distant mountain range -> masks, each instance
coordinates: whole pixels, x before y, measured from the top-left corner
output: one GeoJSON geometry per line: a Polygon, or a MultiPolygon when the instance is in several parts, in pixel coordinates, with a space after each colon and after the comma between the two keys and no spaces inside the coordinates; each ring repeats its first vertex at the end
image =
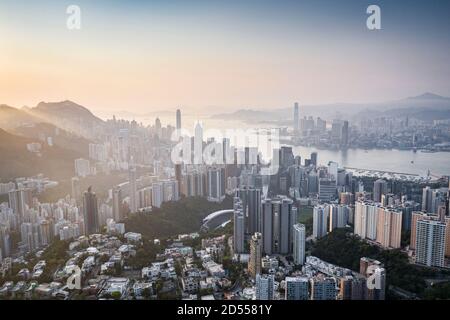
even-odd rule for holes
{"type": "Polygon", "coordinates": [[[450,98],[448,97],[439,96],[439,95],[427,92],[421,95],[413,97],[408,98],[406,99],[413,100],[441,100],[450,101],[450,98]]]}
{"type": "Polygon", "coordinates": [[[40,102],[36,107],[32,108],[25,107],[21,109],[30,114],[43,119],[60,127],[66,130],[75,132],[84,136],[89,137],[93,135],[92,131],[95,127],[104,123],[104,121],[94,115],[86,108],[71,101],[66,100],[61,102],[40,102]]]}
{"type": "MultiPolygon", "coordinates": [[[[363,103],[359,104],[351,103],[341,103],[322,105],[300,105],[300,117],[307,116],[318,116],[329,119],[340,116],[354,120],[364,118],[371,118],[379,116],[392,116],[417,118],[430,121],[440,119],[450,119],[450,98],[441,96],[431,93],[426,93],[416,96],[394,101],[378,103],[363,103]]],[[[231,113],[224,113],[211,116],[216,119],[244,121],[250,123],[276,123],[279,125],[290,125],[293,118],[293,104],[292,107],[270,110],[241,109],[231,113]]]]}
{"type": "Polygon", "coordinates": [[[50,123],[55,126],[78,135],[89,135],[89,131],[93,129],[96,125],[100,125],[105,122],[94,115],[86,108],[73,102],[67,100],[60,102],[40,102],[37,106],[32,108],[28,107],[24,107],[20,109],[5,105],[0,105],[0,128],[9,129],[15,128],[21,126],[39,123],[50,123]]]}

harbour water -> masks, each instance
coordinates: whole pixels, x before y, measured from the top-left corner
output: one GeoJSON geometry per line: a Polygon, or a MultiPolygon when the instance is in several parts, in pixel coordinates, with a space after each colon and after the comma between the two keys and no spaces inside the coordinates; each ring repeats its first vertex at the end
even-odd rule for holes
{"type": "Polygon", "coordinates": [[[342,167],[349,167],[361,169],[365,169],[386,171],[413,174],[421,176],[426,176],[429,169],[431,174],[435,176],[450,175],[450,153],[446,152],[426,153],[419,151],[415,152],[408,150],[384,149],[375,149],[367,150],[359,149],[337,150],[323,150],[312,147],[294,146],[293,149],[294,155],[299,155],[303,158],[310,158],[311,152],[318,152],[318,164],[327,165],[329,161],[335,161],[342,167]]]}

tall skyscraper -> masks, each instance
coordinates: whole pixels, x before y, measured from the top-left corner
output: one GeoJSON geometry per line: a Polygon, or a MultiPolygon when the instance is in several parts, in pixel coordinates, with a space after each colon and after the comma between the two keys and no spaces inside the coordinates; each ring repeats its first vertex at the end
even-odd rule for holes
{"type": "Polygon", "coordinates": [[[4,224],[0,224],[0,249],[2,257],[2,259],[6,257],[9,257],[11,253],[11,244],[10,227],[4,224]]]}
{"type": "Polygon", "coordinates": [[[438,207],[442,206],[446,207],[448,199],[447,198],[447,193],[449,192],[447,188],[432,189],[428,186],[423,189],[422,196],[422,211],[433,213],[438,213],[438,207]]]}
{"type": "Polygon", "coordinates": [[[178,183],[178,193],[180,196],[183,192],[182,193],[183,187],[182,189],[183,184],[182,171],[182,164],[177,163],[176,165],[175,163],[175,178],[178,183]]]}
{"type": "Polygon", "coordinates": [[[307,133],[309,131],[314,130],[315,122],[314,124],[314,120],[311,115],[307,118],[305,115],[300,121],[300,129],[303,133],[307,133]]]}
{"type": "Polygon", "coordinates": [[[263,252],[268,255],[277,254],[288,254],[292,252],[293,248],[292,244],[293,240],[293,225],[297,223],[297,208],[293,206],[293,201],[287,198],[279,197],[280,198],[269,199],[265,199],[262,204],[262,224],[263,248],[263,252]]]}
{"type": "Polygon", "coordinates": [[[333,161],[329,161],[327,170],[329,175],[331,178],[333,180],[337,182],[338,177],[338,173],[339,165],[338,163],[333,161]]]}
{"type": "Polygon", "coordinates": [[[234,230],[233,245],[234,253],[243,253],[245,249],[245,219],[242,207],[242,204],[239,198],[235,198],[234,209],[234,230]]]}
{"type": "Polygon", "coordinates": [[[345,276],[339,279],[339,291],[338,300],[365,300],[367,293],[367,282],[366,277],[360,274],[353,273],[355,274],[345,276]]]}
{"type": "Polygon", "coordinates": [[[148,208],[152,206],[152,188],[150,187],[147,187],[143,188],[138,191],[137,204],[138,210],[141,209],[148,208]]]}
{"type": "Polygon", "coordinates": [[[293,124],[294,132],[296,135],[299,131],[299,106],[297,102],[294,105],[294,122],[293,124]]]}
{"type": "Polygon", "coordinates": [[[256,232],[261,232],[261,190],[256,188],[248,187],[242,187],[237,189],[235,195],[240,198],[243,212],[245,220],[245,232],[248,238],[256,232]]]}
{"type": "Polygon", "coordinates": [[[130,191],[129,189],[130,195],[129,193],[130,199],[130,211],[133,213],[137,211],[137,195],[136,176],[136,168],[133,167],[129,169],[129,181],[130,191]]]}
{"type": "Polygon", "coordinates": [[[342,127],[343,125],[342,121],[338,119],[334,119],[332,122],[331,133],[331,137],[333,142],[337,145],[339,145],[341,142],[342,127]]]}
{"type": "Polygon", "coordinates": [[[294,165],[289,167],[288,170],[290,183],[290,187],[295,189],[296,193],[297,191],[299,192],[298,196],[306,196],[307,194],[306,175],[305,170],[301,165],[297,164],[294,165]]]}
{"type": "Polygon", "coordinates": [[[349,275],[348,275],[339,279],[339,290],[338,299],[341,300],[351,300],[352,294],[352,285],[354,278],[353,276],[349,275]]]}
{"type": "Polygon", "coordinates": [[[225,169],[217,167],[208,168],[207,175],[207,192],[208,200],[211,201],[218,202],[222,201],[225,197],[225,169]]]}
{"type": "Polygon", "coordinates": [[[411,231],[410,244],[409,248],[412,250],[416,250],[417,229],[417,224],[419,220],[438,220],[437,216],[420,211],[413,211],[411,217],[411,231]]]}
{"type": "Polygon", "coordinates": [[[326,127],[327,123],[326,120],[324,120],[319,117],[318,117],[316,121],[316,129],[321,133],[325,132],[326,131],[326,127]]]}
{"type": "Polygon", "coordinates": [[[8,192],[8,198],[9,206],[13,211],[17,216],[18,214],[19,222],[22,222],[25,214],[28,208],[31,208],[32,204],[32,190],[28,188],[20,188],[22,189],[13,190],[8,192]]]}
{"type": "MultiPolygon", "coordinates": [[[[439,208],[442,207],[446,207],[448,189],[446,188],[441,188],[437,189],[433,189],[431,199],[431,211],[429,212],[437,213],[439,212],[439,208]]],[[[444,214],[445,216],[445,212],[444,210],[444,214]]]]}
{"type": "Polygon", "coordinates": [[[159,118],[157,118],[155,119],[155,123],[154,127],[155,129],[155,133],[159,139],[160,138],[162,137],[162,127],[161,122],[159,118]]]}
{"type": "Polygon", "coordinates": [[[403,212],[402,225],[402,229],[406,231],[407,230],[411,230],[411,226],[412,214],[415,210],[416,211],[420,210],[420,204],[416,202],[412,201],[404,201],[401,206],[402,214],[403,212]]]}
{"type": "Polygon", "coordinates": [[[384,208],[380,207],[378,209],[378,213],[377,236],[376,241],[384,247],[389,248],[401,248],[401,239],[402,217],[402,212],[388,208],[384,208]]]}
{"type": "Polygon", "coordinates": [[[177,180],[163,180],[162,182],[161,180],[162,186],[162,198],[163,202],[175,201],[179,201],[179,196],[178,191],[179,189],[177,180]]]}
{"type": "Polygon", "coordinates": [[[44,220],[42,221],[41,221],[39,226],[40,232],[39,231],[41,242],[41,244],[44,246],[48,245],[52,242],[54,234],[54,232],[51,227],[53,226],[49,220],[44,220]]]}
{"type": "Polygon", "coordinates": [[[294,157],[292,149],[292,147],[282,146],[280,149],[280,165],[285,168],[286,168],[294,164],[294,157]]]}
{"type": "Polygon", "coordinates": [[[80,182],[78,177],[72,177],[71,182],[71,195],[73,199],[75,199],[76,202],[79,203],[81,199],[81,195],[80,182]]]}
{"type": "Polygon", "coordinates": [[[257,274],[256,277],[256,300],[273,300],[274,298],[274,290],[275,292],[274,283],[274,275],[263,275],[257,274]]]}
{"type": "Polygon", "coordinates": [[[156,182],[152,184],[152,206],[157,207],[155,208],[160,208],[164,198],[163,183],[161,182],[156,182]]]}
{"type": "Polygon", "coordinates": [[[344,148],[348,147],[349,139],[349,123],[346,119],[343,123],[342,127],[341,138],[341,146],[344,148]]]}
{"type": "Polygon", "coordinates": [[[198,121],[195,127],[194,146],[194,164],[202,164],[203,162],[203,129],[200,123],[198,121]]]}
{"type": "MultiPolygon", "coordinates": [[[[230,138],[228,138],[224,137],[222,140],[222,149],[223,159],[223,163],[229,165],[233,165],[234,163],[234,149],[231,145],[231,143],[230,138]]],[[[228,177],[228,172],[227,175],[228,177]]]]}
{"type": "Polygon", "coordinates": [[[367,300],[385,300],[386,275],[386,271],[383,266],[379,261],[365,257],[360,258],[360,274],[366,277],[367,284],[366,288],[367,288],[365,296],[367,300]]]}
{"type": "Polygon", "coordinates": [[[416,246],[417,244],[417,226],[419,221],[435,221],[443,223],[446,225],[445,234],[445,256],[450,258],[450,217],[440,217],[436,215],[419,211],[413,211],[411,218],[411,233],[410,244],[409,248],[412,250],[417,250],[416,246]]]}
{"type": "Polygon", "coordinates": [[[307,277],[286,277],[285,282],[286,280],[285,300],[308,300],[309,296],[309,281],[307,277]]]}
{"type": "Polygon", "coordinates": [[[305,246],[306,232],[305,225],[301,224],[295,224],[293,227],[293,255],[294,263],[297,265],[303,265],[305,262],[305,246]]]}
{"type": "Polygon", "coordinates": [[[433,190],[428,186],[424,188],[423,187],[422,196],[422,211],[428,212],[432,212],[432,192],[433,190]]]}
{"type": "Polygon", "coordinates": [[[445,217],[444,221],[446,224],[446,238],[445,251],[446,249],[445,256],[449,258],[450,258],[450,217],[445,217]]]}
{"type": "Polygon", "coordinates": [[[252,237],[250,243],[250,256],[248,264],[248,271],[250,275],[250,276],[255,277],[259,274],[261,273],[261,269],[262,247],[262,234],[260,233],[255,233],[252,237]]]}
{"type": "Polygon", "coordinates": [[[316,240],[317,239],[324,237],[327,233],[328,228],[328,215],[329,211],[327,207],[322,205],[320,206],[315,206],[313,210],[313,236],[316,240]]]}
{"type": "Polygon", "coordinates": [[[318,155],[317,152],[312,152],[310,156],[311,160],[311,164],[315,167],[317,167],[318,163],[317,162],[318,155]]]}
{"type": "Polygon", "coordinates": [[[112,197],[113,217],[116,222],[122,221],[124,217],[123,215],[122,200],[122,192],[121,188],[118,186],[114,188],[113,187],[112,196],[112,197]]]}
{"type": "Polygon", "coordinates": [[[328,206],[329,214],[328,212],[329,220],[329,230],[330,232],[337,228],[343,228],[347,225],[349,216],[351,211],[351,207],[344,205],[340,205],[332,204],[328,206]]]}
{"type": "Polygon", "coordinates": [[[180,109],[177,109],[176,112],[176,129],[179,130],[181,129],[181,113],[180,109]]]}
{"type": "Polygon", "coordinates": [[[378,217],[380,205],[371,201],[356,201],[355,204],[354,227],[354,232],[358,235],[363,239],[376,240],[377,236],[378,217]]]}
{"type": "Polygon", "coordinates": [[[416,263],[422,264],[431,267],[444,267],[446,234],[446,224],[440,221],[426,220],[418,220],[416,226],[416,254],[415,258],[416,263]]]}
{"type": "Polygon", "coordinates": [[[337,189],[335,180],[328,178],[320,178],[319,181],[319,200],[322,202],[330,202],[336,198],[337,189]]]}
{"type": "Polygon", "coordinates": [[[187,172],[184,176],[183,181],[183,187],[184,191],[183,191],[187,197],[193,197],[198,196],[202,197],[206,195],[206,176],[204,172],[198,171],[193,171],[188,173],[187,172]]]}
{"type": "Polygon", "coordinates": [[[337,293],[336,288],[336,280],[332,277],[316,276],[310,280],[311,284],[311,300],[336,300],[337,293]]]}
{"type": "Polygon", "coordinates": [[[387,183],[386,181],[382,179],[379,179],[374,182],[373,193],[373,201],[377,202],[381,202],[381,198],[382,194],[386,194],[387,192],[387,183]]]}
{"type": "Polygon", "coordinates": [[[319,188],[319,178],[316,170],[311,170],[307,176],[308,192],[310,195],[317,194],[318,194],[319,188]]]}
{"type": "Polygon", "coordinates": [[[92,191],[92,187],[89,187],[87,191],[84,194],[84,218],[85,230],[87,235],[93,234],[99,232],[99,223],[97,199],[96,194],[92,191]]]}
{"type": "MultiPolygon", "coordinates": [[[[447,197],[446,210],[447,208],[446,214],[449,218],[450,216],[450,176],[448,176],[449,185],[447,189],[447,197]]],[[[449,249],[450,251],[450,248],[449,249]]]]}
{"type": "Polygon", "coordinates": [[[22,243],[26,246],[28,252],[31,252],[39,248],[41,244],[40,245],[39,232],[39,225],[35,223],[25,222],[20,225],[21,239],[22,243]]]}

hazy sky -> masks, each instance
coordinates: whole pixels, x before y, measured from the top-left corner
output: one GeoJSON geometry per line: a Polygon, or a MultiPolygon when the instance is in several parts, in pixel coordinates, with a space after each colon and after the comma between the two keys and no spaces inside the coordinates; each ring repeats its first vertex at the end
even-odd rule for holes
{"type": "Polygon", "coordinates": [[[140,113],[182,107],[217,112],[242,108],[275,108],[291,106],[295,100],[305,104],[382,101],[417,95],[427,91],[450,96],[450,1],[441,0],[415,1],[316,0],[312,1],[235,1],[231,0],[215,1],[100,1],[42,1],[0,0],[0,102],[19,107],[25,105],[34,106],[40,101],[56,101],[69,99],[95,110],[126,110],[140,113]],[[379,4],[382,15],[382,30],[372,32],[366,28],[366,9],[369,4],[379,4]],[[77,32],[66,29],[66,9],[71,3],[81,6],[82,29],[77,32]]]}

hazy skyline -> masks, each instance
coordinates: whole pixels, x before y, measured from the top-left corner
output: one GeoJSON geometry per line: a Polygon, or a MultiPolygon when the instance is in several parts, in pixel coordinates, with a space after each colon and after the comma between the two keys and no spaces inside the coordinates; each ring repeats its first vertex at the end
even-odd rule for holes
{"type": "Polygon", "coordinates": [[[191,111],[217,107],[217,113],[240,108],[277,108],[291,106],[294,101],[309,104],[344,102],[375,102],[399,99],[427,92],[450,96],[450,37],[450,2],[436,0],[420,3],[413,1],[301,1],[162,1],[38,1],[34,2],[1,0],[0,9],[0,102],[18,107],[25,105],[34,106],[40,101],[57,101],[69,99],[88,107],[94,112],[104,110],[125,110],[137,113],[145,113],[166,109],[174,110],[180,106],[191,111]],[[366,7],[377,3],[382,9],[382,31],[369,31],[366,27],[366,7]],[[70,32],[66,27],[66,7],[72,4],[80,5],[82,12],[82,30],[70,32]]]}

